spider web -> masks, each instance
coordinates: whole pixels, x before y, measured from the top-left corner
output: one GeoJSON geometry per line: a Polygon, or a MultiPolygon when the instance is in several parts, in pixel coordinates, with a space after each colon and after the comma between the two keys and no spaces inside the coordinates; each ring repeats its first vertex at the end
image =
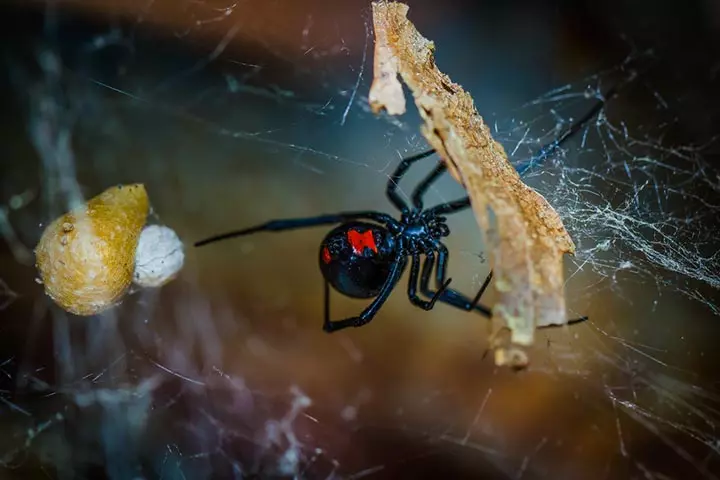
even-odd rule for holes
{"type": "MultiPolygon", "coordinates": [[[[396,118],[371,115],[367,103],[374,45],[367,2],[229,2],[156,0],[88,5],[47,2],[4,10],[26,29],[6,41],[5,151],[0,184],[0,311],[3,333],[0,354],[0,409],[4,416],[0,461],[7,478],[349,478],[685,478],[719,478],[718,437],[720,399],[715,372],[720,259],[716,229],[720,211],[720,174],[711,161],[717,154],[717,105],[711,101],[719,64],[695,43],[676,45],[682,56],[630,21],[638,12],[592,12],[611,34],[605,50],[581,49],[567,22],[552,14],[561,7],[544,6],[440,8],[436,2],[411,2],[410,17],[425,36],[436,41],[439,67],[472,92],[479,110],[518,166],[565,129],[617,80],[638,73],[601,115],[524,178],[557,208],[578,248],[567,262],[566,289],[571,316],[590,315],[590,321],[563,331],[542,332],[531,354],[531,367],[521,374],[495,368],[486,353],[488,326],[484,319],[442,306],[425,313],[410,306],[401,286],[369,327],[328,336],[321,331],[322,285],[316,262],[322,228],[244,239],[188,252],[184,274],[160,291],[135,292],[116,310],[99,318],[73,318],[52,305],[36,282],[32,251],[45,224],[72,206],[116,183],[144,182],[148,189],[155,219],[174,228],[187,244],[214,233],[268,220],[345,210],[390,208],[383,195],[386,180],[401,157],[425,149],[414,114],[396,118]]],[[[454,287],[471,295],[487,275],[480,235],[470,212],[450,218],[450,272],[454,287]]],[[[429,203],[450,200],[464,193],[450,178],[444,178],[430,190],[429,203]]],[[[333,319],[356,314],[365,304],[333,296],[333,319]]],[[[405,195],[432,165],[430,160],[399,185],[405,195]]]]}

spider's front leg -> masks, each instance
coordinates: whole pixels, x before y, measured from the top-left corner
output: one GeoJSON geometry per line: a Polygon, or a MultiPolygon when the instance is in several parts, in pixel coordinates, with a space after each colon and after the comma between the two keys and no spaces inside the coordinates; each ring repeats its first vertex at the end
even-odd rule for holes
{"type": "Polygon", "coordinates": [[[420,257],[417,253],[412,255],[412,261],[407,293],[411,303],[416,306],[425,310],[431,310],[434,306],[437,300],[440,299],[442,294],[449,289],[447,288],[452,279],[448,279],[441,284],[439,284],[438,290],[432,295],[427,295],[430,299],[428,302],[418,297],[416,293],[418,283],[420,266],[420,257]]]}
{"type": "Polygon", "coordinates": [[[330,321],[329,302],[329,285],[327,281],[325,283],[325,301],[323,330],[328,333],[332,333],[350,327],[360,327],[372,321],[375,316],[390,295],[392,291],[397,284],[404,270],[407,263],[407,257],[403,255],[398,255],[395,259],[389,275],[378,295],[364,311],[358,316],[336,321],[330,321]]]}
{"type": "MultiPolygon", "coordinates": [[[[443,247],[438,252],[437,266],[435,280],[436,286],[442,294],[438,300],[445,303],[466,311],[476,310],[485,316],[491,318],[491,309],[478,303],[489,285],[493,275],[492,270],[488,275],[480,289],[473,300],[454,290],[450,289],[441,290],[446,274],[447,266],[447,262],[449,255],[447,249],[443,247]]],[[[429,283],[434,264],[434,255],[431,251],[427,256],[423,268],[421,278],[421,290],[424,295],[432,297],[438,294],[430,290],[429,283]]],[[[581,323],[589,319],[587,316],[580,317],[568,320],[563,324],[553,324],[544,326],[541,328],[552,328],[581,323]]]]}
{"type": "Polygon", "coordinates": [[[426,256],[421,275],[420,286],[421,292],[425,295],[430,298],[440,294],[438,300],[442,302],[462,310],[467,311],[475,310],[489,318],[491,317],[491,309],[478,303],[480,299],[486,290],[492,278],[492,272],[488,275],[479,291],[472,300],[454,289],[444,288],[449,254],[447,248],[442,245],[438,248],[437,265],[435,279],[435,283],[438,290],[434,292],[429,287],[430,278],[435,264],[435,253],[429,252],[426,256]]]}

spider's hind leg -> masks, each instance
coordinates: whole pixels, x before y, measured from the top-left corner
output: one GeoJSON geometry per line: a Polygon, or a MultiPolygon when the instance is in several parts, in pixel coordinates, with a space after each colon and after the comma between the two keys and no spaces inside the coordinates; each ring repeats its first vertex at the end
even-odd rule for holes
{"type": "Polygon", "coordinates": [[[412,202],[415,209],[422,210],[424,205],[423,198],[429,189],[433,184],[447,169],[445,163],[441,160],[435,167],[416,187],[412,194],[412,202]]]}
{"type": "Polygon", "coordinates": [[[429,157],[435,153],[435,149],[431,149],[402,159],[393,174],[389,177],[386,188],[386,196],[395,207],[402,212],[408,212],[410,208],[397,192],[398,184],[413,164],[425,158],[429,157]]]}

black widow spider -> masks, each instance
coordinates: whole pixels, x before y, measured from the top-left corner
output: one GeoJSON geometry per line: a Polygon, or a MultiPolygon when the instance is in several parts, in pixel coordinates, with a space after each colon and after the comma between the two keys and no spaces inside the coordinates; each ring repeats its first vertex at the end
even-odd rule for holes
{"type": "MultiPolygon", "coordinates": [[[[491,309],[478,303],[493,277],[491,271],[473,300],[448,287],[451,280],[446,278],[449,252],[440,239],[451,234],[445,216],[470,208],[470,198],[466,197],[424,209],[423,198],[428,189],[447,169],[442,160],[417,186],[411,196],[412,208],[397,193],[398,183],[413,164],[432,155],[433,149],[403,159],[387,183],[386,196],[401,213],[399,221],[387,214],[375,211],[342,212],[306,218],[273,220],[263,224],[219,235],[197,242],[196,247],[214,242],[264,231],[281,231],[333,224],[340,224],[326,235],[320,246],[319,264],[324,280],[324,331],[333,332],[349,327],[359,327],[371,322],[399,281],[410,256],[411,264],[407,294],[411,304],[428,311],[439,301],[466,311],[476,310],[486,317],[491,317],[491,309]],[[329,312],[329,285],[340,293],[353,298],[375,298],[358,316],[331,322],[329,312]],[[435,291],[431,290],[428,283],[435,268],[435,291]],[[419,291],[428,298],[424,300],[417,295],[419,275],[419,291]],[[420,255],[426,256],[420,273],[420,255]]],[[[517,168],[520,174],[539,164],[601,111],[605,103],[614,93],[610,92],[588,112],[553,141],[539,150],[538,154],[517,168]]],[[[584,321],[587,317],[567,321],[568,325],[584,321]]]]}

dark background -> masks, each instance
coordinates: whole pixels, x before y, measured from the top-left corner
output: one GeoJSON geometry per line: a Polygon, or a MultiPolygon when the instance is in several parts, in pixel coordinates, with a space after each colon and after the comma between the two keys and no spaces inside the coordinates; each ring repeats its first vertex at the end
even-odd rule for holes
{"type": "MultiPolygon", "coordinates": [[[[322,229],[224,243],[197,252],[189,247],[183,276],[159,292],[133,294],[113,313],[90,319],[70,318],[51,305],[36,282],[32,261],[0,242],[0,277],[18,296],[0,315],[3,413],[0,456],[7,464],[0,478],[231,478],[240,471],[268,476],[295,437],[302,445],[302,478],[318,478],[716,478],[720,472],[714,440],[718,418],[716,338],[718,292],[706,284],[659,270],[607,280],[584,270],[568,283],[568,305],[573,315],[589,314],[593,323],[539,335],[529,371],[517,373],[495,368],[485,353],[488,328],[482,320],[441,306],[427,313],[411,308],[401,287],[369,327],[328,337],[321,330],[321,280],[316,264],[322,229]],[[267,448],[268,429],[293,409],[294,385],[313,401],[291,424],[294,437],[281,434],[277,445],[267,448]],[[696,292],[695,301],[675,290],[696,292]]],[[[225,2],[26,2],[0,5],[2,56],[0,204],[29,191],[30,203],[7,216],[20,242],[31,250],[45,223],[65,211],[66,195],[50,188],[65,158],[55,150],[42,157],[31,127],[40,114],[57,139],[69,131],[78,185],[88,198],[117,183],[145,182],[157,220],[173,228],[188,243],[213,233],[278,217],[310,216],[325,211],[389,207],[380,192],[399,155],[424,149],[411,113],[400,128],[370,114],[363,105],[372,73],[372,36],[356,100],[342,123],[343,113],[358,76],[371,17],[367,1],[241,1],[224,17],[225,2]],[[55,58],[63,67],[57,75],[48,67],[55,58]]],[[[653,51],[645,75],[610,104],[607,116],[624,120],[641,135],[661,135],[664,145],[703,145],[704,180],[689,184],[690,192],[717,206],[718,100],[720,9],[714,2],[512,2],[412,1],[410,17],[424,35],[436,42],[439,68],[469,90],[488,123],[545,114],[537,129],[553,126],[546,107],[518,109],[552,88],[571,83],[615,66],[635,52],[653,51]]],[[[451,219],[451,276],[462,291],[473,292],[488,270],[471,213],[451,219]]],[[[334,318],[355,314],[364,304],[334,297],[334,318]]],[[[687,208],[693,200],[681,195],[667,199],[668,215],[687,208]]],[[[694,223],[698,239],[717,230],[717,218],[694,223]]],[[[435,195],[445,199],[463,193],[447,178],[435,195]]],[[[717,253],[717,243],[703,243],[706,255],[717,253]]],[[[604,161],[585,154],[582,162],[604,161]]],[[[682,162],[669,154],[661,161],[682,162]]]]}

